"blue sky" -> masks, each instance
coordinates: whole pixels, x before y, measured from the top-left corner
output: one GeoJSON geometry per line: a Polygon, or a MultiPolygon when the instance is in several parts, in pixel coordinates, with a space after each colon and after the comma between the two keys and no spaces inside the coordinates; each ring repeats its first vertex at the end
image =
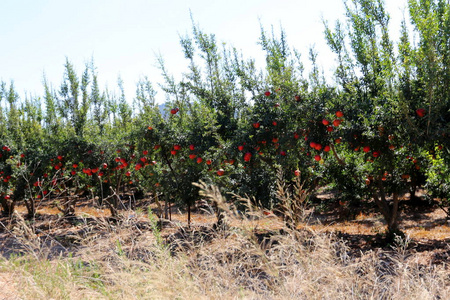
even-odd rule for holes
{"type": "MultiPolygon", "coordinates": [[[[214,33],[219,42],[224,42],[241,50],[246,57],[254,57],[261,65],[263,61],[262,51],[257,43],[260,31],[260,22],[269,31],[272,24],[277,31],[281,25],[285,29],[289,44],[302,52],[306,68],[308,64],[308,49],[313,45],[319,53],[319,63],[327,73],[334,65],[334,58],[329,51],[324,40],[322,18],[332,23],[344,17],[344,6],[341,0],[319,0],[314,1],[292,0],[229,0],[225,1],[203,0],[191,1],[183,0],[107,0],[0,0],[0,7],[0,80],[9,84],[13,79],[16,89],[23,98],[26,93],[39,96],[43,94],[43,73],[54,88],[58,89],[63,77],[65,58],[69,57],[79,74],[83,71],[85,64],[93,58],[98,72],[101,88],[108,86],[110,90],[116,89],[118,75],[123,79],[127,97],[130,102],[135,92],[136,83],[140,77],[147,76],[154,85],[162,81],[159,70],[156,66],[156,53],[161,53],[168,69],[176,78],[187,69],[179,41],[179,35],[191,33],[192,25],[190,15],[191,10],[195,21],[205,33],[214,33]]],[[[386,0],[392,19],[392,35],[396,37],[406,0],[386,0]]],[[[160,91],[157,96],[159,103],[165,99],[160,91]]]]}

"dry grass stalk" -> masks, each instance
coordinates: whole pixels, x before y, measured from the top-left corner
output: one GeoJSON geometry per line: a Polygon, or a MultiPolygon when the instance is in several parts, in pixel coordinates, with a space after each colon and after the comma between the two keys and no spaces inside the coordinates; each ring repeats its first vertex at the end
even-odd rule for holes
{"type": "Polygon", "coordinates": [[[282,214],[284,220],[287,227],[292,229],[296,228],[301,223],[305,223],[307,219],[310,214],[307,209],[308,207],[308,203],[309,191],[303,187],[305,183],[301,181],[301,176],[296,177],[293,185],[289,186],[286,185],[286,181],[283,179],[283,175],[281,169],[278,173],[277,184],[277,188],[276,195],[279,201],[279,207],[278,211],[282,214]]]}
{"type": "Polygon", "coordinates": [[[226,200],[222,195],[218,186],[213,185],[209,185],[202,181],[198,183],[192,183],[201,190],[199,192],[200,196],[204,197],[208,200],[212,202],[213,206],[216,216],[217,220],[216,225],[218,227],[224,227],[228,226],[227,223],[227,216],[231,211],[228,204],[227,205],[226,200]]]}

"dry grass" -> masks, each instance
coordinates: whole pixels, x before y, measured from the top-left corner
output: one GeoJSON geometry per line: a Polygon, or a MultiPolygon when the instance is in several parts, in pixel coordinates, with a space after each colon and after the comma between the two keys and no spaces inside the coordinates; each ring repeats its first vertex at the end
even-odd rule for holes
{"type": "MultiPolygon", "coordinates": [[[[21,246],[22,254],[0,260],[0,299],[122,299],[450,299],[450,268],[446,263],[435,264],[419,255],[409,239],[399,240],[390,248],[378,248],[362,251],[351,249],[347,243],[336,235],[315,226],[304,225],[299,230],[279,229],[283,225],[279,220],[269,217],[258,223],[256,217],[240,219],[231,218],[234,212],[225,207],[216,199],[223,212],[228,215],[228,226],[219,227],[194,225],[190,229],[183,227],[172,228],[170,235],[165,228],[161,233],[153,216],[132,212],[124,216],[119,223],[110,223],[101,217],[78,225],[82,230],[70,233],[70,240],[64,240],[62,235],[48,235],[37,233],[18,214],[6,232],[21,246]],[[56,249],[62,252],[58,257],[56,249]]],[[[448,243],[441,252],[450,256],[450,247],[448,243]]]]}
{"type": "Polygon", "coordinates": [[[230,299],[238,298],[251,299],[436,299],[448,299],[450,295],[450,274],[444,265],[422,265],[411,256],[412,252],[408,250],[400,243],[398,249],[390,251],[379,250],[367,252],[359,256],[350,256],[346,244],[331,235],[317,234],[311,231],[302,231],[279,235],[273,235],[264,243],[260,244],[256,236],[240,230],[221,232],[206,229],[200,230],[180,231],[182,238],[171,238],[170,244],[158,243],[158,235],[148,231],[139,233],[131,227],[112,230],[100,237],[93,236],[84,242],[74,256],[49,259],[30,254],[1,261],[0,266],[1,282],[8,282],[9,290],[7,295],[23,299],[230,299]]]}

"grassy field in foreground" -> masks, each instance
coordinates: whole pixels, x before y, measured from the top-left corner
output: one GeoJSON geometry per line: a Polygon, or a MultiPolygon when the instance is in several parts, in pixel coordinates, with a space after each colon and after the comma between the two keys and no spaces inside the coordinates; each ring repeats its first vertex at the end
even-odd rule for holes
{"type": "Polygon", "coordinates": [[[359,249],[338,235],[306,225],[300,230],[272,230],[264,228],[265,224],[271,227],[276,220],[262,219],[255,221],[247,219],[238,224],[236,220],[229,221],[234,226],[216,229],[211,225],[195,225],[191,227],[174,227],[160,231],[154,218],[141,214],[135,214],[124,218],[115,224],[100,218],[88,220],[79,218],[70,231],[49,234],[32,228],[18,214],[4,235],[2,249],[5,258],[0,259],[0,299],[236,299],[450,299],[450,271],[444,256],[450,254],[448,241],[442,241],[443,245],[439,252],[427,251],[428,255],[442,257],[441,261],[423,259],[425,251],[418,250],[417,242],[408,238],[399,239],[391,245],[359,249]],[[16,251],[7,252],[8,248],[16,251]]]}

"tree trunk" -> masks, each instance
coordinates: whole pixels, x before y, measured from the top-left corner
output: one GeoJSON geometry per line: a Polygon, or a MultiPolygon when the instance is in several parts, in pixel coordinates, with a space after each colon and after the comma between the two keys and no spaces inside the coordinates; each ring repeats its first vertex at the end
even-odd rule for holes
{"type": "Polygon", "coordinates": [[[190,229],[191,219],[191,207],[189,203],[188,205],[188,226],[190,229]]]}
{"type": "Polygon", "coordinates": [[[28,214],[28,218],[34,218],[35,214],[35,203],[34,199],[24,200],[27,210],[28,214]]]}
{"type": "Polygon", "coordinates": [[[167,198],[166,196],[164,203],[164,218],[167,219],[168,219],[168,203],[167,198]]]}
{"type": "Polygon", "coordinates": [[[15,201],[9,200],[3,200],[1,203],[1,205],[3,209],[4,214],[10,217],[13,215],[15,207],[14,202],[15,201]]]}
{"type": "Polygon", "coordinates": [[[218,201],[214,201],[213,205],[217,220],[215,227],[217,228],[227,226],[224,212],[223,211],[219,206],[217,202],[218,201]]]}
{"type": "Polygon", "coordinates": [[[387,232],[388,236],[393,236],[393,234],[402,234],[398,226],[399,204],[398,193],[396,192],[393,193],[393,198],[391,206],[386,199],[384,188],[380,179],[377,180],[378,188],[378,193],[374,191],[373,196],[374,200],[381,212],[386,222],[387,226],[387,232]]]}

